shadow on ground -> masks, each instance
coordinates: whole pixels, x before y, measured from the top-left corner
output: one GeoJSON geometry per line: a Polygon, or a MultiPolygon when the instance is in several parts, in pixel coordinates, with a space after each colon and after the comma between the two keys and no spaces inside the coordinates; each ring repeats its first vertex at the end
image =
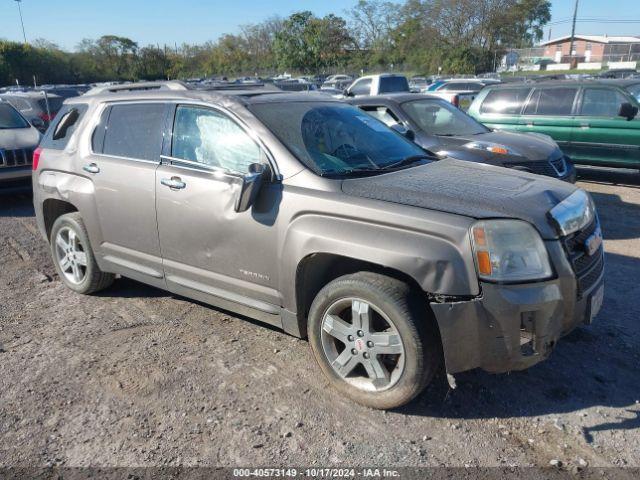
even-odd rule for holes
{"type": "Polygon", "coordinates": [[[22,193],[20,194],[4,194],[0,195],[0,217],[31,217],[35,215],[31,193],[22,193]]]}

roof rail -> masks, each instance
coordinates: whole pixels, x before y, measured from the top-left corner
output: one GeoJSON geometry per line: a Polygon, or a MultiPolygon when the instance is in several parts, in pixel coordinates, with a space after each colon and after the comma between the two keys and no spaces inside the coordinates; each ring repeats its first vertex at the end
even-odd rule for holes
{"type": "Polygon", "coordinates": [[[158,81],[156,82],[139,82],[126,84],[99,86],[93,88],[84,94],[84,96],[92,96],[107,93],[130,92],[134,92],[154,90],[188,90],[187,85],[180,81],[158,81]]]}

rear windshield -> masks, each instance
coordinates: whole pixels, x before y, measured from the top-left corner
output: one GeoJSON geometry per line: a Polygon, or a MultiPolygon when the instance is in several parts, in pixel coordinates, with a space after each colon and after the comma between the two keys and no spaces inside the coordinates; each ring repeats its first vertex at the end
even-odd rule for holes
{"type": "Polygon", "coordinates": [[[496,89],[490,91],[485,98],[480,108],[480,112],[484,114],[487,113],[512,114],[520,114],[523,106],[530,92],[531,88],[526,87],[524,88],[496,89]]]}
{"type": "Polygon", "coordinates": [[[407,92],[411,91],[406,77],[380,77],[379,93],[407,92]]]}
{"type": "Polygon", "coordinates": [[[50,112],[53,113],[58,112],[61,108],[63,104],[64,99],[60,97],[49,97],[45,102],[44,98],[37,100],[38,104],[41,110],[45,112],[47,111],[47,102],[48,100],[49,108],[50,112]]]}
{"type": "Polygon", "coordinates": [[[54,149],[59,150],[63,150],[66,146],[88,108],[86,104],[76,104],[65,106],[49,127],[41,142],[42,148],[54,149]]]}
{"type": "Polygon", "coordinates": [[[638,101],[640,101],[640,83],[637,84],[632,85],[628,85],[627,89],[638,101]]]}
{"type": "Polygon", "coordinates": [[[0,129],[28,128],[29,126],[28,122],[19,114],[17,110],[7,103],[2,102],[0,105],[0,129]]]}

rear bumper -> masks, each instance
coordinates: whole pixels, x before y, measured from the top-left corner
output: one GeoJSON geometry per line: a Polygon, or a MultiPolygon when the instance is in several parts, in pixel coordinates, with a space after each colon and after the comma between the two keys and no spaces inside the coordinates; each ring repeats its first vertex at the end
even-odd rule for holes
{"type": "Polygon", "coordinates": [[[557,270],[557,278],[550,281],[530,284],[510,285],[482,284],[482,297],[470,301],[450,303],[431,304],[438,323],[442,340],[447,372],[451,374],[478,368],[495,373],[525,369],[549,357],[559,339],[581,324],[590,322],[591,317],[590,308],[592,295],[603,285],[603,275],[578,299],[576,278],[559,242],[549,242],[548,247],[557,270]]]}

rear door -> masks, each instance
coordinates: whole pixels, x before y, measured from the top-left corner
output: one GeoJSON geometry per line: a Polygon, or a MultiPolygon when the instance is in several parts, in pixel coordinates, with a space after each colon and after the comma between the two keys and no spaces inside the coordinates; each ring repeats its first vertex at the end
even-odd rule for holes
{"type": "Polygon", "coordinates": [[[603,86],[587,86],[582,90],[577,118],[578,122],[573,135],[573,140],[576,160],[597,165],[607,165],[634,168],[640,168],[640,119],[629,120],[618,116],[620,105],[625,102],[630,103],[634,101],[616,89],[603,86]]]}
{"type": "Polygon", "coordinates": [[[521,120],[521,131],[540,133],[551,136],[558,144],[562,148],[563,152],[571,156],[575,153],[572,143],[572,133],[576,123],[575,115],[579,86],[563,85],[562,86],[536,87],[527,102],[521,120]]]}
{"type": "Polygon", "coordinates": [[[169,106],[162,102],[124,103],[109,105],[102,113],[101,119],[92,136],[92,154],[82,157],[77,170],[92,181],[96,206],[96,215],[99,221],[98,231],[93,231],[92,241],[98,240],[98,245],[94,245],[97,254],[109,270],[153,285],[164,286],[155,207],[155,171],[159,165],[165,120],[169,106]]]}
{"type": "Polygon", "coordinates": [[[278,273],[277,231],[274,227],[281,192],[279,183],[267,183],[261,191],[258,204],[247,211],[239,213],[233,210],[239,183],[252,163],[268,163],[265,151],[240,123],[225,112],[205,106],[183,104],[175,108],[171,139],[165,143],[161,166],[157,169],[156,178],[158,226],[167,285],[171,291],[223,307],[238,310],[238,305],[255,309],[265,314],[264,321],[279,313],[280,299],[276,289],[278,273]]]}

